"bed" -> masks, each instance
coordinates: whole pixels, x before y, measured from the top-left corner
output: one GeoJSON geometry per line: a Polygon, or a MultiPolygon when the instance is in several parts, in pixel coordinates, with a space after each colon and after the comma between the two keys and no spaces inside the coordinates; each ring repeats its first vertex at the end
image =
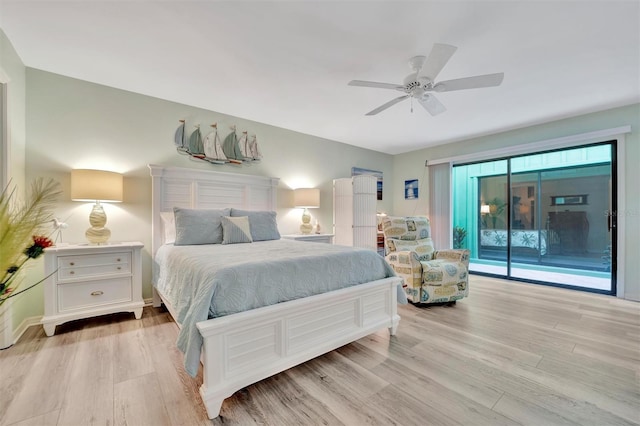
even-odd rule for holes
{"type": "MultiPolygon", "coordinates": [[[[525,254],[535,256],[547,254],[547,230],[511,230],[511,244],[512,250],[525,254]]],[[[481,250],[506,250],[507,244],[507,230],[487,230],[480,231],[480,244],[481,250]]]]}
{"type": "MultiPolygon", "coordinates": [[[[398,277],[389,276],[344,288],[337,288],[332,281],[326,282],[328,291],[239,312],[229,311],[222,316],[200,320],[184,317],[184,306],[174,306],[170,292],[157,282],[161,275],[161,258],[174,249],[163,243],[164,233],[162,216],[176,207],[187,209],[217,209],[226,208],[265,211],[275,210],[278,179],[255,176],[149,165],[152,178],[152,248],[154,260],[154,306],[164,304],[181,329],[180,333],[201,342],[201,348],[194,353],[191,349],[185,353],[185,366],[193,365],[193,358],[200,360],[203,366],[203,383],[199,391],[210,418],[218,417],[223,400],[244,387],[330,351],[386,327],[395,335],[400,318],[397,313],[397,303],[404,294],[399,288],[402,282],[398,277]]],[[[287,251],[302,244],[309,252],[315,245],[318,250],[328,252],[344,250],[338,247],[318,243],[279,240],[236,245],[235,251],[251,248],[266,252],[275,246],[287,251]]],[[[190,248],[179,248],[188,258],[190,248]]],[[[217,251],[223,247],[212,247],[217,251]]]]}

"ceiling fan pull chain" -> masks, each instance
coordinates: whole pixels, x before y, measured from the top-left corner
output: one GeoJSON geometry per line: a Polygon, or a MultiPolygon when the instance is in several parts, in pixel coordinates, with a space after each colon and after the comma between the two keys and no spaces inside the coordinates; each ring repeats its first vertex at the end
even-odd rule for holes
{"type": "Polygon", "coordinates": [[[409,98],[412,100],[410,100],[411,104],[411,113],[413,113],[413,97],[409,98]]]}

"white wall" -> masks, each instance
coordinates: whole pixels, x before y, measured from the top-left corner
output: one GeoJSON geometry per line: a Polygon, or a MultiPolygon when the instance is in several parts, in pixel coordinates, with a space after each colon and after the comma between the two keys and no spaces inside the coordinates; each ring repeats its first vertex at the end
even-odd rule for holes
{"type": "MultiPolygon", "coordinates": [[[[98,168],[124,173],[125,191],[123,204],[104,204],[113,241],[138,240],[145,243],[143,269],[144,297],[151,297],[151,239],[151,183],[147,163],[280,177],[278,218],[281,233],[297,233],[302,211],[293,209],[290,188],[306,186],[317,187],[321,189],[321,208],[309,210],[314,218],[318,218],[324,231],[332,232],[332,179],[351,176],[351,167],[355,166],[382,171],[389,179],[385,180],[384,199],[379,202],[379,209],[389,210],[392,204],[392,156],[243,119],[111,88],[29,68],[27,72],[27,179],[41,176],[52,176],[61,182],[65,193],[56,214],[71,225],[63,234],[64,242],[83,242],[91,205],[69,201],[69,175],[72,168],[98,168]],[[230,165],[218,166],[193,160],[176,152],[173,140],[179,119],[187,119],[189,134],[197,122],[205,135],[211,123],[217,122],[221,138],[228,134],[230,125],[257,135],[264,158],[259,164],[236,166],[230,165]]],[[[42,310],[40,304],[32,310],[42,310]]]]}
{"type": "Polygon", "coordinates": [[[640,103],[596,113],[588,114],[492,135],[434,147],[394,156],[394,174],[393,181],[394,189],[393,212],[398,215],[413,214],[417,205],[417,214],[427,214],[428,184],[426,175],[420,179],[420,201],[405,201],[401,189],[405,181],[423,175],[425,168],[425,160],[433,160],[483,152],[521,144],[531,143],[600,130],[630,125],[632,130],[630,134],[626,135],[624,169],[625,193],[617,196],[624,197],[626,204],[624,211],[619,212],[626,224],[626,234],[618,237],[623,239],[625,248],[624,269],[626,279],[624,298],[640,301],[640,264],[637,260],[640,249],[640,198],[637,193],[640,178],[640,103]]]}

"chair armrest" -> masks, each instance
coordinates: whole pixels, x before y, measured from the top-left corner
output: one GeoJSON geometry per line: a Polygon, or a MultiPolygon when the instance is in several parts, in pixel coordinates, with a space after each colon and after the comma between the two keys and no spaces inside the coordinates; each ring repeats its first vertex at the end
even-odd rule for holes
{"type": "Polygon", "coordinates": [[[398,276],[402,277],[404,280],[404,287],[420,287],[422,282],[422,265],[420,262],[416,253],[412,251],[395,251],[397,252],[392,252],[385,257],[385,259],[392,267],[398,276]]]}
{"type": "Polygon", "coordinates": [[[442,259],[456,261],[463,263],[468,271],[469,265],[470,250],[466,249],[445,249],[443,250],[438,250],[434,252],[434,259],[442,259]]]}

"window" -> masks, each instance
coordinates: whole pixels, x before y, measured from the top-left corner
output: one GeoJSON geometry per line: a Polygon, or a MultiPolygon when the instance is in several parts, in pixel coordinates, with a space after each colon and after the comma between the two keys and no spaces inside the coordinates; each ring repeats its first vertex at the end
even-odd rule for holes
{"type": "Polygon", "coordinates": [[[610,212],[615,211],[614,175],[615,142],[516,156],[505,159],[453,166],[453,225],[467,229],[467,246],[471,251],[470,271],[500,276],[528,281],[543,282],[607,293],[615,292],[612,267],[615,233],[611,226],[610,212]]]}

